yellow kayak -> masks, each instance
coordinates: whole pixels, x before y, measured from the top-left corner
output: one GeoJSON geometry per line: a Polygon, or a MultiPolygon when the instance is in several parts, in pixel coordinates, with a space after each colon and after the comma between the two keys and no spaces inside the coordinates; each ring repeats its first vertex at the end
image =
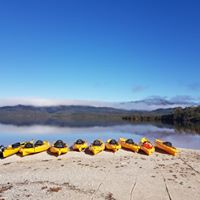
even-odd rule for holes
{"type": "Polygon", "coordinates": [[[48,141],[43,141],[39,140],[34,144],[33,142],[29,142],[24,145],[25,146],[18,151],[20,152],[22,156],[24,156],[37,153],[45,151],[49,149],[50,145],[48,141]]]}
{"type": "Polygon", "coordinates": [[[112,139],[108,139],[105,145],[106,149],[114,152],[119,151],[117,150],[121,149],[121,146],[116,140],[112,139]]]}
{"type": "Polygon", "coordinates": [[[134,143],[135,142],[131,139],[120,138],[119,140],[119,144],[120,143],[122,148],[127,149],[132,151],[137,152],[139,151],[140,147],[138,144],[134,143]]]}
{"type": "Polygon", "coordinates": [[[174,156],[176,155],[178,151],[177,148],[173,147],[171,143],[169,142],[165,142],[159,139],[156,139],[155,142],[155,146],[160,149],[174,156]]]}
{"type": "Polygon", "coordinates": [[[87,143],[86,142],[86,141],[79,139],[74,143],[74,144],[72,148],[74,148],[72,149],[80,152],[88,147],[87,143]]]}
{"type": "Polygon", "coordinates": [[[6,147],[0,146],[0,152],[2,157],[5,158],[9,156],[13,155],[19,152],[20,148],[21,148],[23,147],[25,143],[21,143],[19,142],[14,144],[13,144],[6,147]]]}
{"type": "Polygon", "coordinates": [[[105,145],[102,140],[98,140],[100,139],[96,140],[90,145],[89,149],[93,154],[94,155],[95,155],[100,152],[104,150],[105,149],[105,145]]]}
{"type": "Polygon", "coordinates": [[[150,155],[155,152],[155,148],[154,147],[148,139],[144,137],[144,139],[143,137],[140,141],[140,149],[144,151],[147,155],[150,155]]]}
{"type": "Polygon", "coordinates": [[[66,145],[67,144],[62,141],[62,140],[58,140],[54,143],[55,144],[51,146],[49,150],[50,152],[58,156],[61,156],[59,155],[64,154],[68,152],[69,150],[68,146],[66,145]]]}

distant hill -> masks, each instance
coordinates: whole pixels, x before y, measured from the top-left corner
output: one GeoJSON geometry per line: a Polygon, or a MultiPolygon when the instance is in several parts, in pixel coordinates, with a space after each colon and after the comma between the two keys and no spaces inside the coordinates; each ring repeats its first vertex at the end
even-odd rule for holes
{"type": "Polygon", "coordinates": [[[65,126],[86,126],[107,125],[120,124],[134,122],[152,122],[159,121],[164,123],[173,124],[196,124],[200,122],[200,106],[196,107],[180,108],[181,107],[176,108],[158,109],[151,111],[126,110],[109,107],[80,106],[46,106],[40,107],[20,105],[14,106],[8,106],[0,107],[0,123],[18,125],[24,125],[43,124],[65,126]]]}
{"type": "Polygon", "coordinates": [[[124,110],[122,109],[116,109],[108,107],[104,107],[82,106],[58,106],[38,107],[30,106],[18,105],[16,106],[8,106],[0,107],[0,123],[19,125],[42,124],[47,124],[69,126],[89,125],[95,124],[96,125],[107,124],[120,123],[126,123],[122,119],[123,116],[133,114],[138,112],[124,110]]]}
{"type": "Polygon", "coordinates": [[[151,97],[141,100],[125,102],[118,103],[118,104],[114,106],[120,108],[124,109],[128,109],[142,110],[151,111],[162,108],[163,109],[173,108],[180,107],[184,108],[187,107],[196,106],[200,105],[200,102],[195,102],[191,100],[188,100],[187,97],[183,96],[181,96],[171,99],[167,99],[162,97],[158,97],[154,96],[155,97],[151,97]]]}
{"type": "Polygon", "coordinates": [[[169,124],[174,125],[177,129],[182,130],[180,129],[189,130],[193,130],[196,132],[200,133],[200,106],[195,106],[197,107],[189,107],[183,108],[179,107],[171,109],[160,109],[153,111],[144,113],[140,113],[131,115],[124,116],[123,118],[125,121],[134,122],[140,122],[138,123],[145,122],[161,122],[165,124],[169,124]]]}
{"type": "Polygon", "coordinates": [[[189,123],[200,123],[200,106],[192,107],[180,108],[182,107],[163,109],[158,109],[153,111],[147,112],[141,112],[137,114],[135,113],[132,115],[125,116],[124,119],[128,118],[128,120],[137,121],[157,121],[159,120],[163,122],[174,123],[180,123],[184,124],[189,123]]]}

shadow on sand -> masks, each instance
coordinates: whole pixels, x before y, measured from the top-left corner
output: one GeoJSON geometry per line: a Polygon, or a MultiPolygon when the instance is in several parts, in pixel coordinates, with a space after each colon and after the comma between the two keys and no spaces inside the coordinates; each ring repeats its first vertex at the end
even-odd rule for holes
{"type": "Polygon", "coordinates": [[[85,154],[92,156],[94,156],[92,152],[88,149],[90,148],[88,147],[84,150],[85,154]]]}
{"type": "Polygon", "coordinates": [[[155,151],[162,154],[170,155],[170,154],[161,149],[160,149],[156,147],[155,146],[155,151]]]}
{"type": "Polygon", "coordinates": [[[145,152],[140,149],[139,149],[138,153],[142,155],[148,156],[145,152]]]}

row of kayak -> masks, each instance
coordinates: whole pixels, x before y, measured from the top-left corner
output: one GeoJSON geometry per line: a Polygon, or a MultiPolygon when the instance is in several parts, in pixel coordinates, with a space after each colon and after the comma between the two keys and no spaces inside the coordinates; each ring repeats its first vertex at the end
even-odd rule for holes
{"type": "MultiPolygon", "coordinates": [[[[78,151],[82,151],[88,148],[90,152],[94,155],[95,155],[101,152],[106,149],[115,152],[122,148],[135,152],[137,152],[141,149],[142,151],[148,155],[150,155],[155,152],[155,147],[160,149],[170,154],[175,156],[178,152],[177,148],[173,147],[171,143],[169,142],[165,142],[159,139],[155,139],[155,146],[146,138],[145,137],[141,139],[139,144],[136,144],[132,139],[120,138],[118,142],[114,139],[110,139],[106,141],[106,143],[99,139],[95,140],[92,144],[88,146],[87,142],[83,140],[79,139],[73,144],[72,149],[78,151]]],[[[13,144],[6,147],[2,146],[0,146],[0,151],[1,157],[5,158],[14,154],[19,153],[23,156],[24,156],[41,152],[49,150],[48,151],[51,153],[58,156],[66,153],[70,150],[67,144],[62,141],[63,140],[58,140],[53,144],[52,145],[47,141],[43,141],[39,140],[34,143],[34,141],[18,143],[13,144]]]]}

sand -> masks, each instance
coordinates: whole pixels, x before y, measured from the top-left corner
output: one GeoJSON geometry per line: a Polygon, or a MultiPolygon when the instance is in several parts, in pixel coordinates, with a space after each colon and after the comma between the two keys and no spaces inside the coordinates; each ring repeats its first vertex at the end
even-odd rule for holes
{"type": "Polygon", "coordinates": [[[200,200],[200,151],[196,150],[191,150],[181,149],[181,153],[175,157],[165,154],[156,152],[151,156],[147,156],[139,153],[135,153],[123,150],[120,150],[114,154],[110,152],[103,152],[95,156],[89,155],[83,152],[70,152],[65,155],[58,157],[52,156],[45,152],[21,158],[17,154],[6,159],[0,160],[0,200],[35,199],[33,200],[49,199],[47,200],[56,199],[75,200],[79,199],[84,200],[138,200],[136,199],[161,200],[200,200]]]}

